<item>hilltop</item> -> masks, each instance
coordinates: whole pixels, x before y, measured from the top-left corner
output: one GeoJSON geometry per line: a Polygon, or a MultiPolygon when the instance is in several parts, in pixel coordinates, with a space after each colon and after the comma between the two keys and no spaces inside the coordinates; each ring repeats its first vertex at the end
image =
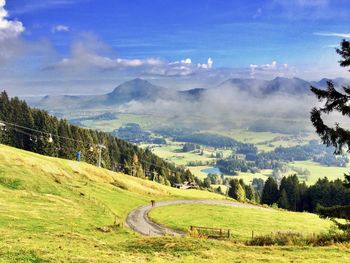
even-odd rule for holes
{"type": "Polygon", "coordinates": [[[132,101],[145,102],[145,101],[150,102],[161,99],[162,100],[179,100],[179,101],[195,99],[199,98],[204,89],[194,89],[186,91],[178,91],[154,85],[148,81],[138,78],[122,83],[109,93],[100,95],[79,95],[73,96],[69,95],[53,96],[46,96],[35,105],[36,107],[54,110],[67,108],[78,109],[90,109],[96,107],[102,107],[119,106],[128,103],[132,101]]]}

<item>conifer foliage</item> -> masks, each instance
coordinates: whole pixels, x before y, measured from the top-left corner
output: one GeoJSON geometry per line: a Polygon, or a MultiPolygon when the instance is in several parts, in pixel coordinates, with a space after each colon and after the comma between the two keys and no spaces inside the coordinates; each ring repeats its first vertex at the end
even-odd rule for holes
{"type": "MultiPolygon", "coordinates": [[[[314,108],[311,113],[311,121],[322,140],[328,146],[333,145],[336,149],[336,153],[341,153],[345,145],[349,153],[350,149],[350,131],[336,123],[334,128],[325,124],[324,120],[322,118],[322,114],[329,114],[335,112],[342,114],[343,116],[350,117],[350,108],[349,104],[350,100],[350,86],[343,86],[341,91],[336,89],[331,81],[328,81],[326,90],[311,87],[311,90],[321,102],[325,102],[323,106],[324,107],[314,108]]],[[[321,216],[332,218],[338,225],[342,229],[350,229],[350,224],[342,224],[337,222],[334,218],[341,218],[350,220],[350,205],[346,205],[344,206],[335,206],[326,208],[321,206],[318,210],[321,216]]],[[[346,67],[350,66],[350,42],[344,39],[339,46],[341,47],[336,50],[341,57],[339,62],[341,67],[346,67]]],[[[346,183],[349,188],[350,185],[350,175],[345,175],[346,183]]]]}

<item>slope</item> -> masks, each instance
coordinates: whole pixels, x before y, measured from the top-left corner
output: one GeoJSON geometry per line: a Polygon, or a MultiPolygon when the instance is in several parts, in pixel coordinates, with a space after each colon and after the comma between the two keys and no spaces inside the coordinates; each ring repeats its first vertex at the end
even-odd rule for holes
{"type": "Polygon", "coordinates": [[[186,191],[175,189],[152,182],[100,169],[88,164],[48,157],[0,145],[0,262],[170,262],[192,262],[200,260],[202,262],[231,262],[235,259],[244,262],[253,262],[261,260],[276,262],[283,254],[285,261],[307,259],[311,261],[321,257],[326,261],[334,259],[345,262],[349,260],[348,249],[336,246],[323,248],[297,247],[278,248],[248,247],[228,241],[220,241],[172,237],[141,237],[122,225],[127,214],[134,208],[147,203],[152,199],[156,200],[194,198],[222,199],[223,197],[208,192],[192,190],[186,191]]]}

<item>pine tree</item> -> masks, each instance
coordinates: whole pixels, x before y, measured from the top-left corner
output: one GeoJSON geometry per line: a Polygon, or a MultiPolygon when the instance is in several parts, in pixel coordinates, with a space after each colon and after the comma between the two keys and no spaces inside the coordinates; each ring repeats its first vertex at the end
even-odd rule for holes
{"type": "Polygon", "coordinates": [[[237,200],[242,202],[246,200],[246,197],[244,189],[241,184],[237,179],[234,179],[230,181],[230,187],[228,193],[229,196],[237,200]]]}
{"type": "Polygon", "coordinates": [[[282,189],[280,196],[278,200],[278,206],[279,208],[288,209],[289,207],[288,199],[287,197],[287,193],[285,189],[282,189]]]}
{"type": "MultiPolygon", "coordinates": [[[[322,113],[327,115],[334,112],[338,112],[344,116],[350,117],[350,108],[349,104],[350,100],[350,86],[343,86],[341,91],[337,90],[332,82],[328,80],[326,90],[316,88],[311,86],[311,90],[321,102],[325,101],[324,106],[323,107],[313,108],[311,112],[311,121],[317,132],[324,144],[335,147],[335,153],[341,153],[344,146],[347,146],[347,150],[350,151],[350,130],[341,127],[337,122],[333,128],[327,125],[322,118],[322,113]]],[[[321,216],[330,218],[336,222],[341,229],[350,229],[350,223],[340,223],[334,218],[340,218],[350,220],[350,205],[345,206],[339,206],[327,208],[320,207],[318,210],[321,216]]],[[[350,66],[350,41],[342,40],[340,47],[336,51],[342,58],[339,62],[342,67],[350,66]]],[[[347,186],[350,187],[350,173],[345,176],[347,186]]]]}
{"type": "Polygon", "coordinates": [[[249,200],[254,202],[255,200],[254,190],[251,185],[245,185],[244,189],[246,194],[246,198],[249,200]]]}
{"type": "Polygon", "coordinates": [[[271,177],[269,177],[265,183],[262,193],[261,198],[261,203],[271,205],[277,202],[279,197],[278,186],[276,181],[271,177]]]}

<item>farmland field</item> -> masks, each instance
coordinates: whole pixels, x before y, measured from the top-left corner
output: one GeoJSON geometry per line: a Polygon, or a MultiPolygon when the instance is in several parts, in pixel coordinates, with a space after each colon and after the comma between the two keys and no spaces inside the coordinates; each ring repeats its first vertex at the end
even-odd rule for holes
{"type": "Polygon", "coordinates": [[[319,178],[323,178],[326,177],[330,180],[340,179],[344,179],[344,174],[349,172],[350,168],[346,167],[340,167],[324,166],[314,162],[310,161],[298,161],[290,163],[291,166],[298,167],[309,170],[311,174],[306,182],[308,184],[314,184],[319,178]]]}

